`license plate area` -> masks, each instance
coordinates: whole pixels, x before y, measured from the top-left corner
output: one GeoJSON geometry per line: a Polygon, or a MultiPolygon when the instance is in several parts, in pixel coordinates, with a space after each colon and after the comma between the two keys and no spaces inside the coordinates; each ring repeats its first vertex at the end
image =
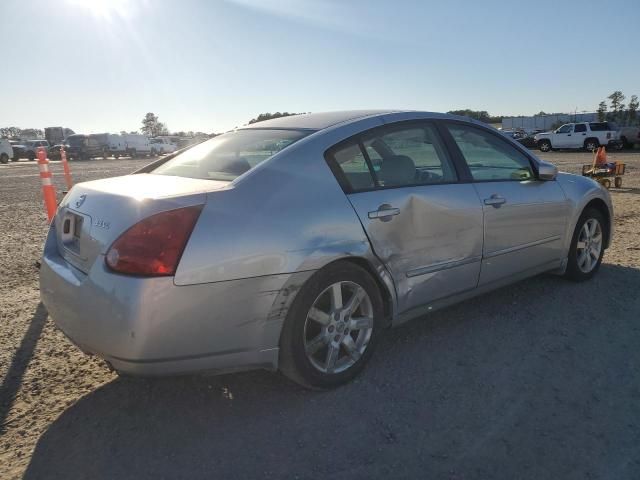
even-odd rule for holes
{"type": "Polygon", "coordinates": [[[62,219],[61,240],[64,248],[78,255],[80,254],[80,244],[83,233],[84,217],[80,215],[67,211],[62,219]]]}

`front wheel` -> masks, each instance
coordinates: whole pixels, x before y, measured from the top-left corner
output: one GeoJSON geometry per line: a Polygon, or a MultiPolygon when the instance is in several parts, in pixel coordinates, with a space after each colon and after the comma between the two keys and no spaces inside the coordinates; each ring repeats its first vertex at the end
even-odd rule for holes
{"type": "Polygon", "coordinates": [[[590,208],[583,212],[576,226],[573,236],[568,258],[567,270],[565,276],[570,279],[576,281],[584,281],[590,279],[598,270],[601,264],[604,253],[605,227],[605,220],[602,214],[599,210],[590,208]]]}
{"type": "Polygon", "coordinates": [[[541,152],[547,152],[551,151],[552,147],[550,141],[546,140],[544,140],[539,142],[538,141],[538,146],[541,152]]]}
{"type": "Polygon", "coordinates": [[[3,164],[7,164],[9,160],[9,158],[7,154],[6,153],[2,153],[1,155],[0,153],[0,163],[3,164]]]}
{"type": "Polygon", "coordinates": [[[383,327],[383,303],[377,284],[365,269],[346,262],[337,262],[315,273],[303,286],[294,300],[285,321],[280,343],[280,369],[289,378],[307,388],[320,389],[334,388],[351,380],[362,370],[370,357],[383,327]]]}

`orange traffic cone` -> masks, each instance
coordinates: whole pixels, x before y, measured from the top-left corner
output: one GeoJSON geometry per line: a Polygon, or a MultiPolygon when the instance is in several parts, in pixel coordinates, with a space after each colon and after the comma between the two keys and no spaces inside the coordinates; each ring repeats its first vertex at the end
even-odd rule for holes
{"type": "Polygon", "coordinates": [[[67,190],[71,190],[73,183],[70,170],[67,159],[65,150],[63,146],[61,146],[60,149],[61,163],[62,161],[67,190]]]}
{"type": "Polygon", "coordinates": [[[55,187],[52,182],[52,175],[49,169],[48,161],[46,157],[46,153],[43,147],[39,147],[37,152],[38,162],[42,187],[43,198],[45,203],[49,222],[52,220],[55,215],[57,208],[57,201],[55,187]]]}
{"type": "Polygon", "coordinates": [[[599,147],[596,156],[596,164],[599,165],[603,165],[609,162],[607,160],[606,150],[604,146],[600,146],[602,147],[599,147]]]}

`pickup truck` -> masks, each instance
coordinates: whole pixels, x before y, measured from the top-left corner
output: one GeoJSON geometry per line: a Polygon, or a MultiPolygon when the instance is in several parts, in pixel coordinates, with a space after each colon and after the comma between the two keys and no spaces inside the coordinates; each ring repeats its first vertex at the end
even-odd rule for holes
{"type": "Polygon", "coordinates": [[[152,156],[166,154],[175,152],[177,150],[177,146],[170,141],[170,139],[162,137],[157,137],[150,140],[151,150],[152,156]]]}
{"type": "Polygon", "coordinates": [[[583,122],[579,123],[569,123],[563,125],[554,131],[536,134],[534,138],[538,147],[543,153],[555,149],[585,149],[589,151],[593,151],[600,146],[609,146],[618,149],[622,148],[622,144],[619,139],[619,132],[612,127],[608,122],[583,122]]]}
{"type": "Polygon", "coordinates": [[[625,148],[633,148],[634,144],[640,144],[640,127],[636,126],[631,126],[627,127],[621,127],[619,131],[620,140],[625,148]]]}

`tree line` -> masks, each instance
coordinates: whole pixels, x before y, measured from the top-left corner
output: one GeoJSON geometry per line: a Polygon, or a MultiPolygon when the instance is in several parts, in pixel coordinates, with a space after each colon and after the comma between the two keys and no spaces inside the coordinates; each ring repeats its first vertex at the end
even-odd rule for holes
{"type": "Polygon", "coordinates": [[[638,121],[638,111],[640,104],[637,95],[632,95],[627,106],[624,102],[626,98],[622,91],[615,91],[607,97],[609,104],[604,100],[600,102],[597,111],[599,121],[613,121],[623,125],[635,125],[638,121]]]}
{"type": "Polygon", "coordinates": [[[36,128],[21,128],[13,126],[9,127],[0,127],[0,138],[19,139],[39,139],[44,138],[44,130],[36,128]]]}

